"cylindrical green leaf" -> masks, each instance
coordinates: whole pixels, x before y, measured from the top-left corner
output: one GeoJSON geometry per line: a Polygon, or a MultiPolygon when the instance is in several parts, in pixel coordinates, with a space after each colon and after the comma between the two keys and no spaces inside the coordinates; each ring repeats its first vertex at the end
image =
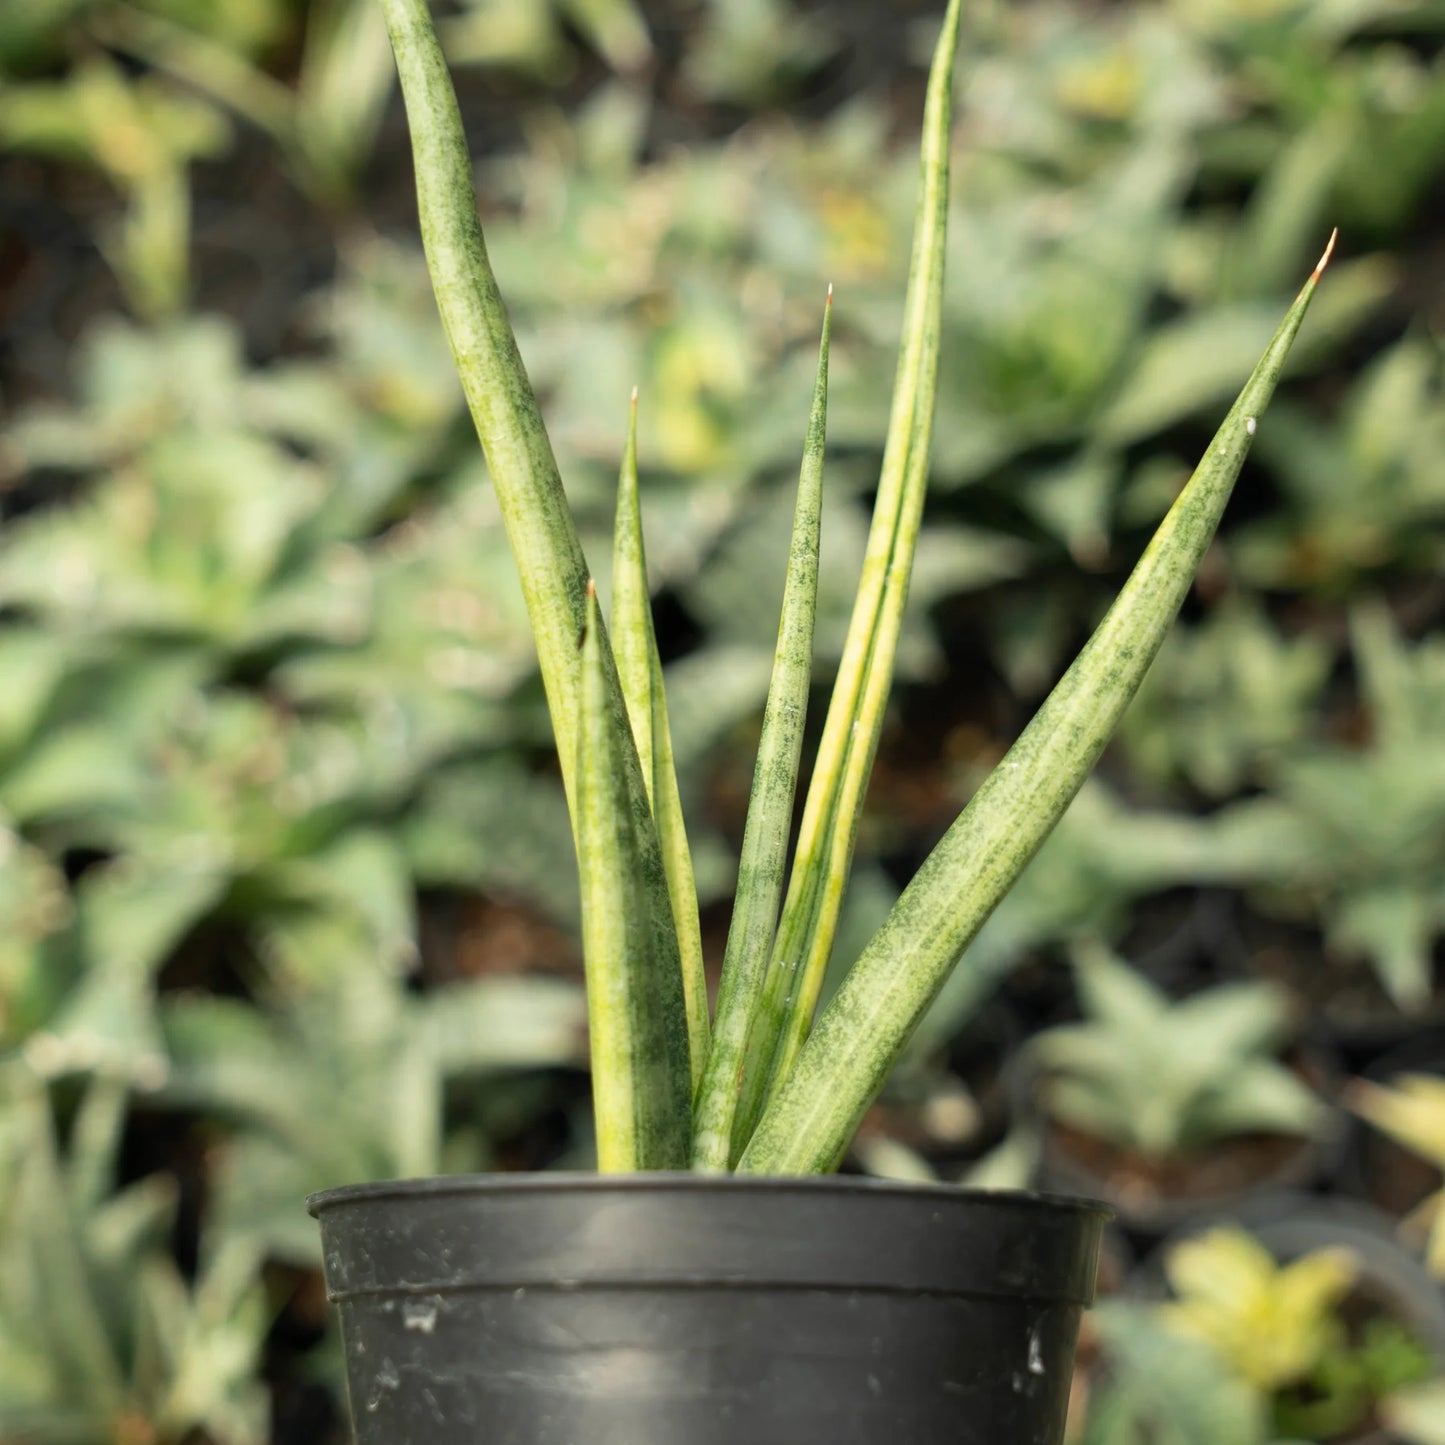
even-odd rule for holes
{"type": "Polygon", "coordinates": [[[665,941],[672,937],[669,913],[665,929],[656,915],[662,877],[660,856],[648,842],[651,825],[645,798],[630,794],[620,753],[626,740],[612,722],[607,672],[608,645],[594,588],[587,584],[587,621],[581,650],[582,700],[577,767],[577,832],[598,1164],[602,1173],[686,1168],[690,1144],[691,1094],[687,1033],[682,1006],[682,976],[674,944],[669,954],[665,941]]]}
{"type": "Polygon", "coordinates": [[[810,681],[818,573],[832,305],[831,286],[826,304],[816,380],[799,481],[782,612],[739,865],[738,883],[722,972],[711,1045],[695,1111],[693,1168],[718,1172],[727,1170],[736,1152],[733,1127],[750,1030],[767,971],[782,889],[810,681]]]}
{"type": "Polygon", "coordinates": [[[742,1089],[737,1130],[746,1138],[766,1099],[786,1075],[811,1023],[835,936],[863,802],[884,719],[926,489],[937,376],[944,270],[953,79],[961,15],[960,0],[951,0],[935,50],[926,99],[920,160],[920,187],[903,329],[885,453],[859,588],[805,806],[794,864],[763,995],[757,1010],[742,1089]]]}
{"type": "Polygon", "coordinates": [[[741,1171],[772,1174],[824,1172],[835,1167],[873,1097],[955,962],[1074,798],[1142,679],[1187,593],[1215,530],[1329,254],[1328,250],[1295,302],[1202,460],[1097,630],[1026,729],[926,861],[820,1018],[767,1109],[738,1166],[741,1171]]]}
{"type": "MultiPolygon", "coordinates": [[[[632,822],[629,845],[635,886],[629,925],[636,945],[608,952],[599,1006],[613,1010],[603,1028],[604,1048],[594,1052],[594,1082],[612,1119],[620,1099],[637,1112],[629,1146],[616,1148],[607,1167],[668,1168],[685,1165],[691,1080],[682,976],[667,884],[642,775],[610,648],[603,644],[589,684],[597,695],[585,703],[577,639],[586,619],[589,574],[537,404],[486,253],[460,112],[425,0],[381,0],[397,61],[412,137],[421,228],[433,288],[474,422],[483,446],[520,578],[537,649],[586,889],[598,887],[596,871],[615,865],[615,850],[590,861],[582,835],[577,779],[581,722],[586,719],[591,753],[607,752],[609,805],[632,822]],[[619,1013],[621,999],[633,1013],[619,1013]]],[[[591,831],[597,833],[600,790],[593,786],[591,831]]]]}
{"type": "Polygon", "coordinates": [[[583,625],[587,567],[537,403],[488,259],[478,214],[470,160],[455,95],[425,0],[382,0],[405,99],[415,161],[419,217],[431,282],[471,413],[483,447],[518,570],[539,657],[565,783],[570,799],[577,751],[579,675],[576,640],[583,625]]]}
{"type": "Polygon", "coordinates": [[[709,1040],[708,999],[702,952],[698,902],[674,763],[660,659],[654,630],[641,521],[636,453],[637,392],[633,389],[627,439],[620,473],[614,536],[611,637],[621,686],[658,835],[680,956],[690,1045],[691,1076],[694,1093],[700,1083],[709,1040]]]}

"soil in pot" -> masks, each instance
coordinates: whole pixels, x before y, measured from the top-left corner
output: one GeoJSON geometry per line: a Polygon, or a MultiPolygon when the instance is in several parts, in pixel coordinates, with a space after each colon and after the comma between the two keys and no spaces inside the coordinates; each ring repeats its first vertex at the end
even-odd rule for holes
{"type": "Polygon", "coordinates": [[[1445,990],[1438,972],[1431,996],[1418,1008],[1406,1011],[1388,996],[1366,960],[1343,959],[1328,953],[1318,933],[1275,920],[1264,919],[1241,907],[1238,914],[1239,939],[1231,952],[1244,976],[1279,983],[1295,997],[1308,1001],[1318,1028],[1333,1042],[1348,1067],[1359,1067],[1382,1050],[1399,1045],[1426,1028],[1445,1027],[1445,990]]]}
{"type": "Polygon", "coordinates": [[[1181,995],[1196,987],[1216,981],[1228,969],[1227,954],[1236,933],[1234,920],[1235,896],[1218,889],[1176,888],[1141,899],[1133,907],[1130,929],[1115,945],[1115,950],[1142,974],[1173,995],[1181,995]]]}
{"type": "Polygon", "coordinates": [[[1048,1129],[1046,1170],[1050,1178],[1079,1176],[1097,1182],[1097,1194],[1115,1205],[1126,1220],[1155,1228],[1167,1216],[1210,1208],[1265,1187],[1275,1187],[1282,1178],[1293,1182],[1300,1174],[1314,1172],[1304,1161],[1312,1152],[1311,1141],[1292,1136],[1270,1135],[1245,1136],[1221,1142],[1207,1150],[1156,1159],[1123,1149],[1064,1124],[1051,1122],[1048,1129]]]}

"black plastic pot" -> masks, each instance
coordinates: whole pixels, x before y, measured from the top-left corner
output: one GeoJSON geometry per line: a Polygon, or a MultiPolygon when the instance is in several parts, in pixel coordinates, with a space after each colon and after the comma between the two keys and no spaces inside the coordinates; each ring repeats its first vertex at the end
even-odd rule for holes
{"type": "Polygon", "coordinates": [[[1092,1297],[1104,1208],[1088,1202],[839,1178],[765,1179],[656,1174],[620,1177],[552,1174],[415,1180],[326,1191],[308,1202],[321,1224],[328,1292],[340,1309],[358,1445],[883,1445],[1056,1445],[1061,1438],[1079,1317],[1092,1297]]]}

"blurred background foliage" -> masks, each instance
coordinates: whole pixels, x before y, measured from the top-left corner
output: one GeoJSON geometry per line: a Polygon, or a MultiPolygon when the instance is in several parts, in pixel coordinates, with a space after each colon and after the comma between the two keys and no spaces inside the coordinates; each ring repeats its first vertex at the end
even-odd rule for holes
{"type": "MultiPolygon", "coordinates": [[[[8,0],[0,14],[0,1066],[0,1438],[39,1445],[340,1440],[337,1363],[301,1196],[326,1184],[432,1170],[586,1165],[589,1154],[572,849],[521,601],[419,259],[404,130],[383,29],[372,0],[8,0]]],[[[1154,1000],[1265,979],[1297,1026],[1325,1031],[1351,1068],[1445,1011],[1445,712],[1444,9],[1438,0],[1161,0],[1146,6],[972,5],[957,143],[936,459],[891,727],[877,764],[841,964],[1061,670],[1176,491],[1333,224],[1342,247],[1198,590],[1100,771],[946,992],[858,1147],[863,1167],[955,1179],[1003,1138],[976,1178],[1029,1179],[1027,1131],[990,1118],[976,1060],[1081,1015],[1068,960],[1083,939],[1146,972],[1154,1000]]],[[[911,227],[923,58],[941,6],[929,0],[452,0],[438,6],[476,152],[490,246],[594,561],[603,568],[628,390],[640,384],[644,508],[679,761],[712,954],[719,949],[769,665],[820,294],[838,286],[817,674],[826,684],[846,626],[884,429],[911,227]]],[[[1093,1443],[1225,1438],[1161,1414],[1160,1377],[1265,1430],[1248,1386],[1195,1340],[1167,1359],[1124,1305],[1100,1318],[1116,1374],[1081,1429],[1093,1443]]],[[[1392,1415],[1428,1442],[1440,1419],[1411,1396],[1392,1415]]],[[[1125,1051],[1150,1025],[1126,1008],[1109,1025],[1125,1051]]],[[[1287,1074],[1292,1129],[1312,1115],[1287,1074]]],[[[1127,1079],[1107,1103],[1128,1118],[1127,1079]]]]}

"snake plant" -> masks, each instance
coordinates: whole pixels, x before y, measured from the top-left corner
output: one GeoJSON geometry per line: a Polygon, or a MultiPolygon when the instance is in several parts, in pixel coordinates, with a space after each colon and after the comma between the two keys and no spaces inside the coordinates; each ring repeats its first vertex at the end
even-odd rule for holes
{"type": "Polygon", "coordinates": [[[973,937],[1071,803],[1128,704],[1193,581],[1330,252],[1309,277],[1200,463],[1091,640],[925,863],[826,1007],[815,1019],[885,708],[924,502],[936,392],[949,184],[950,116],[961,3],[950,0],[933,61],[923,120],[920,194],[896,382],[863,575],[802,813],[801,832],[788,867],[789,829],[798,777],[817,582],[831,294],[807,430],[776,656],[742,851],[739,885],[715,1014],[708,1018],[686,844],[673,776],[661,671],[648,613],[645,563],[637,514],[634,445],[623,462],[610,638],[534,395],[487,255],[457,102],[425,0],[383,0],[411,127],[422,233],[437,303],[486,457],[526,598],[572,817],[581,881],[599,1168],[606,1171],[687,1169],[794,1175],[832,1170],[906,1041],[973,937]]]}

